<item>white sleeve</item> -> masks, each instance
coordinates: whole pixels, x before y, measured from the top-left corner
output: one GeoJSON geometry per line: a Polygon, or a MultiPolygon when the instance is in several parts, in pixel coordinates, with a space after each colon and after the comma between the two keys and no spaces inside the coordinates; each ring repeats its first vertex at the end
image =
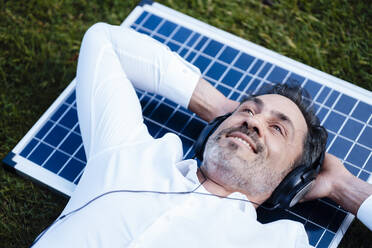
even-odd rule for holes
{"type": "Polygon", "coordinates": [[[114,26],[105,24],[106,34],[113,46],[113,50],[117,55],[123,70],[136,89],[137,88],[159,94],[187,108],[191,97],[201,75],[199,69],[183,59],[176,53],[171,51],[167,46],[148,36],[137,32],[129,28],[118,26],[114,26]]]}
{"type": "Polygon", "coordinates": [[[87,158],[107,149],[121,144],[139,142],[151,138],[143,121],[141,106],[134,87],[164,96],[183,106],[187,107],[200,76],[200,71],[194,66],[183,60],[178,54],[171,52],[169,48],[153,39],[128,28],[101,23],[96,23],[86,32],[81,46],[77,70],[77,79],[76,94],[79,122],[87,158]]]}
{"type": "Polygon", "coordinates": [[[372,231],[372,195],[371,195],[362,203],[357,213],[357,218],[363,223],[372,231]]]}

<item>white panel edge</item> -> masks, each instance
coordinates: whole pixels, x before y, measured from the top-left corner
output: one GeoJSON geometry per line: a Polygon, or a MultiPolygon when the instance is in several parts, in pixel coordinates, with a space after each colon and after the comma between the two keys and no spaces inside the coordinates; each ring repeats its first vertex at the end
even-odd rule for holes
{"type": "Polygon", "coordinates": [[[76,189],[76,185],[61,177],[36,164],[18,155],[14,155],[16,156],[12,159],[17,163],[14,168],[20,173],[24,176],[32,178],[33,180],[43,184],[48,187],[50,187],[54,189],[67,196],[71,196],[72,192],[76,189]]]}
{"type": "Polygon", "coordinates": [[[329,246],[331,248],[336,248],[339,244],[344,235],[352,222],[354,220],[355,216],[350,213],[348,213],[334,237],[329,246]]]}

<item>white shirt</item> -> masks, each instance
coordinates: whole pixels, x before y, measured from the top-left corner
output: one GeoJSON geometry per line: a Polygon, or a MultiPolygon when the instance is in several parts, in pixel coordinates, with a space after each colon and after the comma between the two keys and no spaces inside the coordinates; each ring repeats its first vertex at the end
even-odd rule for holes
{"type": "MultiPolygon", "coordinates": [[[[223,247],[309,247],[308,238],[302,224],[287,219],[265,224],[257,222],[255,209],[251,203],[198,194],[166,194],[122,192],[122,190],[176,192],[195,191],[201,193],[207,193],[196,177],[197,165],[194,160],[182,160],[183,154],[181,140],[176,134],[169,133],[158,139],[151,138],[143,121],[140,104],[134,91],[133,86],[162,95],[186,107],[200,76],[199,70],[182,59],[160,43],[126,28],[97,23],[85,34],[80,53],[77,74],[77,101],[79,122],[88,162],[82,178],[61,215],[67,214],[81,207],[96,197],[111,191],[121,191],[102,196],[85,207],[59,221],[48,230],[34,247],[223,247]]],[[[228,197],[247,199],[244,195],[236,192],[228,197]]]]}

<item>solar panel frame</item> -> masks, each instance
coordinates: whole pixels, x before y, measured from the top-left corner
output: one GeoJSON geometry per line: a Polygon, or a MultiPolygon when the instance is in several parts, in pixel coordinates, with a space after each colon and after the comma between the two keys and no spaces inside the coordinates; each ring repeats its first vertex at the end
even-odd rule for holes
{"type": "MultiPolygon", "coordinates": [[[[166,43],[193,64],[198,63],[205,78],[224,94],[235,100],[240,100],[243,92],[257,93],[258,88],[268,86],[270,82],[295,80],[309,90],[310,94],[315,100],[318,115],[322,116],[322,124],[327,124],[331,128],[327,151],[338,153],[339,157],[345,162],[345,166],[357,176],[366,181],[372,182],[372,168],[371,145],[366,137],[371,133],[372,116],[370,110],[372,102],[371,93],[347,82],[288,58],[178,12],[159,4],[147,1],[135,8],[121,25],[131,27],[133,23],[143,33],[154,34],[154,38],[166,43]],[[360,154],[364,156],[363,165],[359,168],[356,164],[360,154]],[[353,127],[360,125],[358,133],[350,133],[353,127]],[[141,16],[144,11],[150,13],[142,19],[141,16]],[[347,144],[349,149],[342,150],[347,144]],[[333,147],[340,147],[333,151],[333,147]]],[[[277,212],[278,217],[284,217],[302,222],[308,232],[310,241],[317,247],[336,247],[354,217],[329,200],[323,199],[318,201],[307,203],[300,209],[296,207],[290,211],[277,212]],[[313,208],[321,210],[333,215],[330,219],[317,215],[313,208]]],[[[21,156],[29,143],[55,114],[58,109],[66,103],[66,111],[74,108],[73,98],[69,97],[74,91],[76,81],[74,79],[4,160],[8,164],[19,172],[40,182],[68,196],[72,193],[81,175],[82,171],[74,175],[71,182],[21,156]]],[[[191,130],[200,129],[205,122],[191,112],[160,96],[136,90],[144,111],[148,115],[143,118],[149,127],[150,134],[160,138],[165,132],[173,131],[167,125],[175,127],[180,123],[179,118],[184,117],[184,125],[175,131],[179,134],[184,144],[185,158],[189,158],[193,153],[192,145],[194,138],[191,130]],[[155,116],[155,121],[150,118],[157,112],[161,113],[155,116]]],[[[46,145],[43,149],[54,150],[47,156],[50,158],[62,148],[64,141],[69,138],[66,134],[55,147],[46,145]]],[[[82,162],[81,145],[71,152],[69,159],[82,162]]],[[[68,134],[80,135],[76,123],[68,129],[68,134]]],[[[51,122],[49,129],[60,124],[51,122]]],[[[64,166],[57,170],[62,174],[64,166]]],[[[43,133],[46,138],[49,133],[43,133]]],[[[32,148],[28,153],[32,155],[32,148]]],[[[69,125],[74,123],[64,122],[69,125]]],[[[64,117],[60,116],[60,122],[64,117]]]]}

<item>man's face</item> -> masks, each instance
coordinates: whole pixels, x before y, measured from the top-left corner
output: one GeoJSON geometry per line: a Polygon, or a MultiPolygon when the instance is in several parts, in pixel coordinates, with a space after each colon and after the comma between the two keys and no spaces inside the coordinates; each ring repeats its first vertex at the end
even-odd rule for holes
{"type": "Polygon", "coordinates": [[[294,102],[284,96],[273,94],[259,96],[251,99],[241,104],[235,112],[221,124],[208,140],[204,155],[204,164],[201,168],[208,177],[217,183],[232,191],[238,191],[252,196],[262,195],[267,199],[280,182],[290,170],[293,163],[302,153],[304,138],[307,132],[307,127],[306,122],[300,110],[294,102]]]}

